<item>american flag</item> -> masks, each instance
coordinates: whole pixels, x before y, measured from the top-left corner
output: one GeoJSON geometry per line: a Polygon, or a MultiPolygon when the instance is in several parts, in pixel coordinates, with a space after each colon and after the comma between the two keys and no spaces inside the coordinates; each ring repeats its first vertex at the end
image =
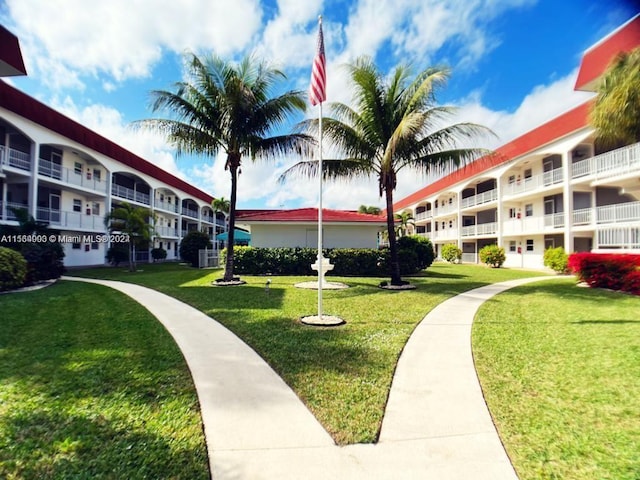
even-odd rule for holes
{"type": "Polygon", "coordinates": [[[309,95],[311,104],[314,106],[321,103],[326,100],[326,75],[325,66],[326,66],[322,26],[322,22],[320,18],[319,23],[319,29],[316,55],[313,62],[310,87],[309,95]]]}

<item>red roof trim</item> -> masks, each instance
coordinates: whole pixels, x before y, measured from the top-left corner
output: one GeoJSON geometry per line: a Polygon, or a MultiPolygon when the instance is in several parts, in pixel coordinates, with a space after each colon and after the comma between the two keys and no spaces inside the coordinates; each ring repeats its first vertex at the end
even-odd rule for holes
{"type": "MultiPolygon", "coordinates": [[[[236,222],[318,222],[318,208],[299,208],[301,209],[281,210],[237,210],[236,222]]],[[[332,223],[357,222],[360,223],[386,223],[385,217],[378,215],[363,214],[353,211],[323,209],[323,222],[332,223]]]]}
{"type": "Polygon", "coordinates": [[[591,102],[586,102],[504,145],[498,148],[494,155],[483,157],[470,164],[400,200],[394,204],[394,211],[402,209],[419,202],[430,196],[447,188],[511,160],[571,133],[586,126],[588,113],[591,102]]]}
{"type": "Polygon", "coordinates": [[[11,76],[26,75],[27,73],[24,64],[19,44],[19,39],[0,24],[0,76],[11,76]]]}
{"type": "Polygon", "coordinates": [[[628,52],[637,47],[640,43],[640,14],[636,16],[623,25],[615,31],[590,48],[584,53],[575,86],[575,90],[593,90],[591,83],[600,77],[615,57],[621,52],[628,52]]]}
{"type": "Polygon", "coordinates": [[[191,196],[210,204],[214,197],[204,192],[183,180],[171,174],[67,117],[0,80],[0,106],[82,145],[180,190],[191,196]]]}

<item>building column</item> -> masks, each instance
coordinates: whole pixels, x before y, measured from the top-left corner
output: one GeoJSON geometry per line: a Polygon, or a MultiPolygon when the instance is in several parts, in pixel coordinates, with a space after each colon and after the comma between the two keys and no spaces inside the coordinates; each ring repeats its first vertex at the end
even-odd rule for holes
{"type": "Polygon", "coordinates": [[[39,148],[40,144],[34,141],[31,146],[31,168],[32,166],[31,175],[29,180],[28,195],[29,195],[28,202],[28,209],[30,215],[37,219],[38,189],[39,148]]]}
{"type": "Polygon", "coordinates": [[[566,152],[562,154],[563,182],[563,199],[564,221],[564,246],[565,252],[570,253],[574,251],[573,218],[573,190],[571,184],[571,152],[566,152]]]}
{"type": "Polygon", "coordinates": [[[503,217],[502,194],[501,179],[499,175],[496,179],[497,199],[497,214],[496,218],[497,226],[496,232],[497,236],[497,242],[499,247],[504,247],[503,242],[503,217]]]}

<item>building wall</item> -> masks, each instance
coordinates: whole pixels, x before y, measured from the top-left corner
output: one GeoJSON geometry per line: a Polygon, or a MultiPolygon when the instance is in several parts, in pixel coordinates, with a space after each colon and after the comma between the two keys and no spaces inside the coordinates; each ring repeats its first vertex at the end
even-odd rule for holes
{"type": "MultiPolygon", "coordinates": [[[[260,224],[251,224],[251,245],[257,247],[271,248],[278,247],[304,247],[317,248],[317,226],[312,225],[260,224]]],[[[356,225],[344,224],[345,225],[336,224],[332,225],[324,225],[323,248],[377,248],[377,234],[381,226],[361,224],[356,225]]]]}

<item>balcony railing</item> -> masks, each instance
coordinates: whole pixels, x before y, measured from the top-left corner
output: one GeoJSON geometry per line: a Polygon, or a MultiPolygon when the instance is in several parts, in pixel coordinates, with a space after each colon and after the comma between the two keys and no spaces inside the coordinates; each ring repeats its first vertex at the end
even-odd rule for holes
{"type": "Polygon", "coordinates": [[[111,192],[113,196],[140,203],[147,205],[150,205],[150,196],[144,193],[138,192],[130,188],[115,184],[112,184],[111,192]]]}
{"type": "Polygon", "coordinates": [[[498,195],[497,188],[489,191],[485,192],[469,197],[462,199],[461,203],[462,209],[466,208],[491,202],[497,200],[498,195]]]}
{"type": "Polygon", "coordinates": [[[40,158],[38,168],[38,174],[70,184],[83,187],[89,189],[103,193],[107,192],[107,183],[96,178],[90,173],[84,175],[80,172],[67,168],[48,160],[40,158]]]}
{"type": "Polygon", "coordinates": [[[29,171],[31,170],[31,155],[27,153],[1,145],[0,146],[0,167],[5,165],[29,171]]]}
{"type": "Polygon", "coordinates": [[[450,229],[435,231],[431,232],[432,238],[434,240],[456,240],[458,236],[458,228],[450,228],[450,229]]]}
{"type": "Polygon", "coordinates": [[[435,210],[434,216],[441,216],[453,213],[457,213],[457,203],[453,203],[449,205],[445,205],[437,208],[435,210]]]}
{"type": "Polygon", "coordinates": [[[504,195],[516,195],[532,191],[561,183],[563,180],[563,173],[561,168],[557,168],[525,179],[516,181],[507,185],[504,190],[504,195]]]}
{"type": "Polygon", "coordinates": [[[606,228],[597,231],[597,248],[601,248],[634,249],[632,250],[640,249],[640,227],[620,227],[618,228],[606,228]]]}
{"type": "Polygon", "coordinates": [[[193,218],[199,218],[199,215],[197,210],[190,209],[186,207],[182,207],[182,214],[193,218]]]}
{"type": "Polygon", "coordinates": [[[155,199],[154,203],[154,207],[157,208],[167,211],[175,213],[179,213],[179,205],[175,203],[170,203],[156,199],[155,199]]]}
{"type": "Polygon", "coordinates": [[[201,220],[212,224],[216,222],[216,220],[214,216],[212,215],[207,215],[203,214],[201,220]]]}
{"type": "Polygon", "coordinates": [[[58,227],[88,230],[101,232],[105,230],[104,219],[101,215],[87,215],[80,212],[64,211],[42,207],[38,207],[36,213],[37,220],[47,222],[58,227]]]}
{"type": "Polygon", "coordinates": [[[5,205],[1,200],[0,203],[0,219],[7,221],[15,221],[17,220],[16,216],[12,210],[13,209],[21,209],[28,210],[28,205],[20,203],[12,202],[8,202],[7,201],[5,205]]]}
{"type": "Polygon", "coordinates": [[[157,234],[162,237],[178,237],[178,229],[173,227],[163,226],[157,226],[154,228],[157,234]]]}
{"type": "Polygon", "coordinates": [[[595,176],[594,180],[620,175],[631,174],[629,173],[640,172],[640,143],[635,144],[608,152],[577,162],[572,165],[572,179],[588,176],[595,176]]]}
{"type": "Polygon", "coordinates": [[[555,213],[549,214],[544,215],[544,226],[554,228],[560,228],[564,227],[565,223],[564,218],[564,213],[555,213]]]}
{"type": "Polygon", "coordinates": [[[462,227],[462,236],[464,237],[475,236],[496,234],[497,230],[497,222],[491,222],[462,227]]]}
{"type": "Polygon", "coordinates": [[[598,225],[634,222],[640,222],[640,202],[631,202],[598,207],[594,208],[581,209],[573,211],[573,225],[589,225],[594,223],[598,225]]]}
{"type": "Polygon", "coordinates": [[[416,215],[415,219],[416,221],[420,221],[427,220],[433,218],[433,211],[431,210],[426,210],[428,211],[421,212],[417,214],[416,215]]]}

